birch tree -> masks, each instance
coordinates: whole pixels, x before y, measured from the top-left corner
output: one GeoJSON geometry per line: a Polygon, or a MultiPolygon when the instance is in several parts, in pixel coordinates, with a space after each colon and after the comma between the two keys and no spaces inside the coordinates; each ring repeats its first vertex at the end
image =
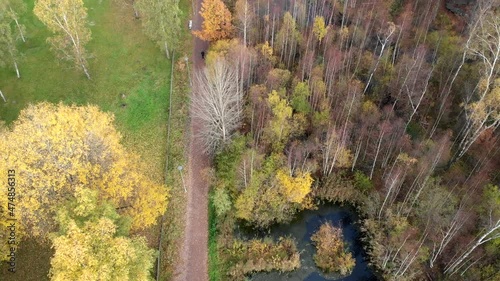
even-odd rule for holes
{"type": "Polygon", "coordinates": [[[322,160],[323,171],[322,171],[325,176],[329,176],[334,170],[334,168],[345,168],[351,166],[352,160],[352,155],[351,151],[347,148],[346,139],[341,137],[341,136],[334,128],[328,129],[322,148],[323,162],[322,160]]]}
{"type": "Polygon", "coordinates": [[[18,61],[19,53],[16,46],[15,41],[14,35],[12,31],[11,27],[8,21],[3,21],[0,17],[0,66],[11,65],[13,66],[16,72],[17,78],[20,78],[20,72],[18,66],[18,61]]]}
{"type": "Polygon", "coordinates": [[[21,0],[4,0],[0,5],[0,14],[10,19],[15,22],[16,28],[20,38],[24,42],[26,42],[25,33],[25,27],[19,21],[19,17],[26,12],[26,4],[21,0]]]}
{"type": "Polygon", "coordinates": [[[377,35],[378,45],[379,43],[381,47],[380,52],[377,58],[377,60],[369,76],[369,78],[364,89],[363,94],[365,94],[370,85],[372,79],[384,54],[384,52],[388,44],[390,44],[393,35],[397,28],[395,24],[391,22],[388,22],[388,28],[381,35],[377,35]]]}
{"type": "Polygon", "coordinates": [[[462,157],[482,133],[490,128],[497,129],[500,125],[500,106],[498,101],[500,101],[500,80],[498,76],[500,72],[500,8],[492,9],[488,9],[484,8],[476,23],[471,31],[471,37],[467,42],[466,49],[468,54],[473,58],[478,59],[482,69],[481,78],[472,95],[466,97],[465,107],[466,123],[462,131],[462,138],[459,144],[459,148],[458,157],[462,157]]]}
{"type": "Polygon", "coordinates": [[[41,22],[45,24],[50,31],[55,35],[47,39],[52,48],[60,59],[64,60],[73,61],[76,67],[81,68],[89,80],[90,78],[87,63],[87,59],[89,56],[86,51],[85,46],[91,39],[91,32],[87,25],[87,10],[84,6],[82,0],[37,0],[35,4],[34,12],[41,22]]]}
{"type": "Polygon", "coordinates": [[[176,43],[181,29],[180,17],[182,13],[179,7],[179,0],[139,0],[134,3],[134,7],[139,11],[142,17],[142,22],[146,35],[152,40],[156,42],[165,53],[166,57],[170,58],[169,48],[171,50],[176,43]]]}
{"type": "Polygon", "coordinates": [[[60,230],[51,237],[53,244],[54,254],[51,260],[51,267],[49,275],[52,281],[77,280],[121,280],[152,281],[150,272],[153,267],[155,259],[155,250],[148,247],[144,237],[128,238],[129,230],[125,219],[120,216],[112,205],[100,202],[97,192],[82,188],[78,194],[76,199],[58,212],[57,218],[60,230]]]}
{"type": "Polygon", "coordinates": [[[487,185],[483,193],[483,204],[480,212],[483,228],[477,237],[466,246],[461,254],[455,256],[445,268],[444,273],[451,275],[455,274],[466,265],[469,261],[468,257],[480,246],[488,242],[495,240],[500,239],[500,190],[498,186],[491,185],[487,185]]]}
{"type": "Polygon", "coordinates": [[[235,7],[236,9],[236,18],[238,19],[239,23],[239,29],[242,31],[243,35],[243,40],[244,46],[247,46],[247,37],[248,31],[255,17],[255,12],[254,14],[253,8],[248,2],[248,0],[238,0],[235,7]]]}
{"type": "Polygon", "coordinates": [[[287,67],[290,67],[297,48],[298,43],[301,38],[300,35],[301,35],[297,28],[297,24],[295,20],[290,12],[286,12],[283,17],[283,22],[281,27],[277,34],[276,43],[276,49],[280,54],[280,58],[282,62],[286,62],[287,67]]]}
{"type": "Polygon", "coordinates": [[[237,129],[240,123],[242,107],[242,96],[241,91],[238,87],[237,74],[237,69],[223,59],[218,59],[214,63],[207,66],[201,71],[195,74],[195,80],[197,92],[194,94],[192,103],[195,115],[203,123],[200,134],[205,144],[205,152],[212,153],[229,141],[233,132],[237,129]]]}

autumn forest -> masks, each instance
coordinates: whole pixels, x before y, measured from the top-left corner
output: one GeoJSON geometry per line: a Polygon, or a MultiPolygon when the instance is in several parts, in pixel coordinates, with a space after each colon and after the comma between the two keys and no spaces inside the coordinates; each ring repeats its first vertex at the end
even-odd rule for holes
{"type": "MultiPolygon", "coordinates": [[[[500,117],[500,79],[499,75],[500,21],[498,1],[475,1],[459,12],[450,11],[451,1],[348,1],[259,1],[226,1],[228,12],[219,14],[222,22],[233,22],[233,27],[222,23],[220,29],[206,26],[201,37],[212,41],[206,58],[207,68],[197,79],[203,89],[198,95],[212,94],[194,100],[206,125],[205,135],[207,151],[214,153],[213,200],[216,217],[218,256],[219,264],[230,264],[219,280],[239,279],[242,275],[261,270],[259,255],[252,254],[260,245],[242,246],[231,230],[241,224],[261,229],[277,224],[290,223],[301,210],[321,208],[325,204],[347,204],[355,207],[361,215],[360,226],[368,259],[381,279],[396,280],[498,280],[500,247],[499,133],[500,117]],[[239,262],[239,255],[254,255],[254,261],[239,262]]],[[[268,260],[274,270],[289,271],[300,266],[293,255],[282,255],[282,261],[268,260]]],[[[335,269],[345,274],[351,262],[347,256],[334,262],[342,268],[335,269]]],[[[202,14],[208,26],[213,13],[202,14]]],[[[290,246],[288,254],[297,250],[290,246]]]]}
{"type": "Polygon", "coordinates": [[[496,0],[205,0],[192,2],[181,0],[2,0],[0,7],[0,123],[0,167],[2,186],[0,201],[0,275],[25,280],[182,280],[196,241],[204,246],[194,251],[207,259],[207,272],[197,281],[252,280],[500,280],[500,2],[496,0]],[[200,140],[200,153],[193,153],[193,140],[200,140]],[[206,183],[207,189],[194,190],[198,181],[206,183]],[[189,233],[193,223],[200,223],[195,234],[189,233]],[[17,263],[21,275],[11,274],[17,263]],[[33,261],[37,270],[25,270],[33,261]],[[205,158],[208,165],[198,170],[205,158]]]}

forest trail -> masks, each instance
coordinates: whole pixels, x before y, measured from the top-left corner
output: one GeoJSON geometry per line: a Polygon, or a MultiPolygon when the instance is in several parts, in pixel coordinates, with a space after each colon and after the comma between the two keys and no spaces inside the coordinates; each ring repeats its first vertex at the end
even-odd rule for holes
{"type": "MultiPolygon", "coordinates": [[[[208,281],[208,183],[202,175],[202,171],[210,166],[209,157],[203,151],[203,145],[201,141],[197,136],[199,131],[200,123],[193,115],[193,111],[191,107],[189,143],[188,165],[187,169],[188,175],[186,183],[187,187],[187,197],[186,220],[184,238],[181,254],[181,258],[175,272],[174,281],[208,281]]],[[[192,77],[195,72],[204,66],[204,62],[201,56],[201,52],[207,50],[209,44],[193,36],[194,44],[192,59],[193,70],[191,73],[192,77]]],[[[201,6],[201,0],[194,0],[193,23],[192,30],[201,30],[202,19],[198,12],[201,6]]],[[[195,84],[192,85],[192,93],[196,91],[195,84]]]]}

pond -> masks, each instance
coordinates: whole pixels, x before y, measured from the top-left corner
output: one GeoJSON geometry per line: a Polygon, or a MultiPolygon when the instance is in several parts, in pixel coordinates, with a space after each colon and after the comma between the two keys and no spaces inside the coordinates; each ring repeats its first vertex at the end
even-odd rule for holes
{"type": "Polygon", "coordinates": [[[316,210],[308,210],[299,214],[296,219],[289,224],[277,225],[274,226],[264,233],[255,231],[250,232],[247,230],[240,234],[244,239],[248,239],[257,237],[270,236],[276,240],[282,236],[287,236],[295,238],[301,258],[301,267],[291,272],[283,273],[276,272],[266,273],[259,273],[253,274],[249,279],[253,281],[323,281],[328,280],[351,281],[374,281],[378,280],[373,271],[368,265],[366,258],[366,254],[362,247],[359,228],[355,223],[358,219],[356,212],[353,208],[333,205],[325,205],[316,210]],[[314,245],[311,242],[311,237],[319,228],[324,222],[330,222],[334,226],[342,228],[344,238],[349,250],[356,259],[356,264],[351,275],[344,276],[334,274],[324,275],[315,265],[313,258],[315,251],[314,245]]]}

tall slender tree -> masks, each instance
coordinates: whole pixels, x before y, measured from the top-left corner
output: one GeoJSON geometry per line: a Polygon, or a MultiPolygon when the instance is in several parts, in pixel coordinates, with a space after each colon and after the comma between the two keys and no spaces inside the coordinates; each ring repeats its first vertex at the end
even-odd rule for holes
{"type": "Polygon", "coordinates": [[[60,59],[65,60],[73,61],[76,67],[81,68],[89,80],[90,76],[88,69],[87,60],[89,56],[86,51],[85,46],[91,39],[91,32],[88,26],[87,15],[87,11],[82,0],[37,0],[35,4],[34,11],[35,15],[41,20],[54,35],[47,40],[60,59]]]}
{"type": "Polygon", "coordinates": [[[16,72],[17,78],[20,78],[20,72],[18,66],[18,61],[19,53],[16,46],[15,41],[14,35],[11,27],[9,21],[6,21],[0,18],[0,66],[13,65],[16,72]]]}
{"type": "Polygon", "coordinates": [[[20,78],[20,73],[18,65],[19,55],[16,45],[16,41],[20,39],[24,42],[26,41],[24,34],[25,32],[25,26],[19,22],[19,15],[26,11],[26,5],[23,1],[17,0],[9,0],[0,2],[0,65],[13,65],[15,69],[17,77],[20,78]],[[11,27],[13,21],[15,24],[16,28],[11,27]]]}
{"type": "Polygon", "coordinates": [[[179,7],[179,0],[138,0],[133,4],[140,13],[143,26],[146,34],[161,47],[167,57],[170,58],[170,50],[172,50],[176,43],[181,29],[180,17],[182,13],[179,7]]]}
{"type": "Polygon", "coordinates": [[[478,59],[481,66],[481,79],[472,94],[466,97],[466,104],[465,108],[466,118],[466,123],[463,129],[462,138],[459,144],[459,148],[458,157],[463,156],[482,133],[490,128],[497,129],[500,125],[500,78],[497,77],[500,73],[500,7],[495,8],[488,6],[482,9],[478,18],[471,31],[471,39],[467,41],[466,48],[469,55],[473,58],[478,59]]]}
{"type": "Polygon", "coordinates": [[[218,59],[212,64],[207,66],[203,71],[196,73],[195,77],[197,92],[193,98],[194,111],[196,115],[203,123],[201,135],[205,144],[205,151],[212,153],[230,140],[233,132],[239,125],[241,117],[242,95],[238,89],[237,72],[236,68],[223,59],[218,59]]]}
{"type": "Polygon", "coordinates": [[[0,13],[14,21],[20,38],[24,42],[26,42],[25,33],[25,27],[19,21],[19,17],[26,12],[26,4],[21,0],[5,0],[0,3],[0,13]]]}
{"type": "Polygon", "coordinates": [[[248,32],[255,17],[255,13],[254,13],[252,5],[250,4],[248,0],[238,0],[235,5],[236,11],[236,16],[238,20],[239,24],[238,28],[242,31],[243,35],[243,42],[244,46],[247,46],[248,36],[248,32]]]}

